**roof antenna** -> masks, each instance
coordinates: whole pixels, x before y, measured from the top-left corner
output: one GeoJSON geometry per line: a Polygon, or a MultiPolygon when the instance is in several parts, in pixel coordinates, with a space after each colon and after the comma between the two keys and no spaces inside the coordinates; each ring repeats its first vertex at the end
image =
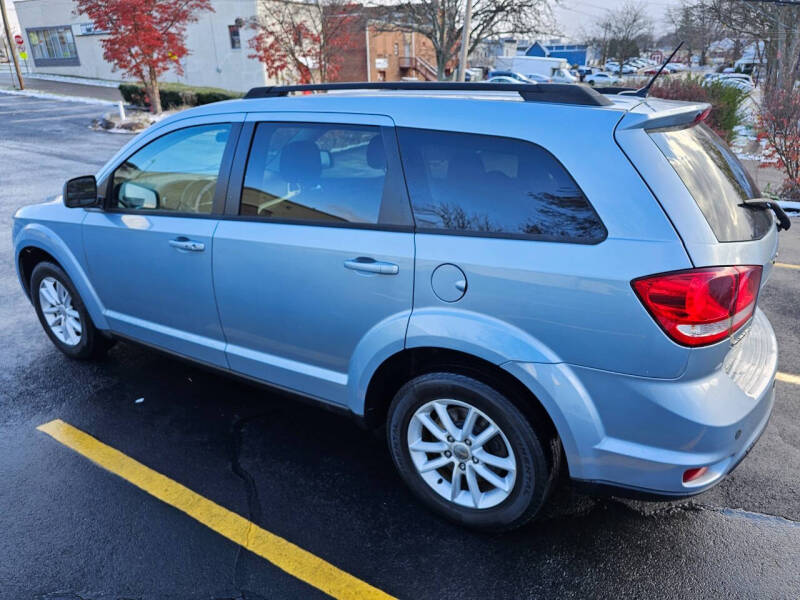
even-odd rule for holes
{"type": "Polygon", "coordinates": [[[646,98],[648,96],[650,89],[655,81],[662,72],[666,65],[670,63],[678,51],[683,45],[685,41],[681,41],[675,49],[650,80],[645,86],[628,95],[634,95],[638,97],[646,98]]]}

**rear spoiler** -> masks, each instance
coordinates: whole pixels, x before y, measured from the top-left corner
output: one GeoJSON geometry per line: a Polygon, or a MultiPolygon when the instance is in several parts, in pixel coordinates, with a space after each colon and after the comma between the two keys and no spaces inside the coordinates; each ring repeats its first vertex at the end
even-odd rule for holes
{"type": "MultiPolygon", "coordinates": [[[[660,130],[685,128],[704,121],[707,117],[711,109],[711,105],[707,103],[676,102],[674,108],[658,109],[654,108],[652,113],[642,112],[628,112],[618,128],[623,130],[630,129],[660,130]]],[[[646,105],[645,101],[639,106],[646,105]]],[[[659,103],[666,102],[660,99],[659,103]]]]}

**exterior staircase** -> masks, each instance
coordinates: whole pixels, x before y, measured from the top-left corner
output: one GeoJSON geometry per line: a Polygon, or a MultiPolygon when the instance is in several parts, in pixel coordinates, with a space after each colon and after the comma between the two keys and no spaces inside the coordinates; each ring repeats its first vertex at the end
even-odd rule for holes
{"type": "Polygon", "coordinates": [[[421,57],[415,56],[399,57],[399,68],[410,73],[414,73],[426,81],[437,81],[437,70],[433,65],[421,57]]]}

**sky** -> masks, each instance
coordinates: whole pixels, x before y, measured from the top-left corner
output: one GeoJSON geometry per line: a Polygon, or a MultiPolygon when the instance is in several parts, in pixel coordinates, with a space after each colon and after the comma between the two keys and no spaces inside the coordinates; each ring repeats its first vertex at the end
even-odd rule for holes
{"type": "MultiPolygon", "coordinates": [[[[623,6],[627,0],[561,0],[554,5],[554,12],[557,22],[564,34],[576,41],[581,41],[583,31],[591,32],[593,25],[609,10],[614,10],[623,6]]],[[[667,8],[680,5],[680,0],[640,0],[651,11],[651,18],[655,25],[656,32],[665,25],[664,16],[667,8]]]]}

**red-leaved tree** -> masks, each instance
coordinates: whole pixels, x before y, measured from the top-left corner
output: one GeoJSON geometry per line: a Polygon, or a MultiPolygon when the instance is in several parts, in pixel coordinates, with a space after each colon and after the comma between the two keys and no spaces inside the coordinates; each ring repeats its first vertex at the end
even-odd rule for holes
{"type": "Polygon", "coordinates": [[[173,67],[179,75],[183,72],[180,60],[189,53],[185,43],[186,25],[198,21],[198,13],[202,11],[213,11],[210,0],[76,0],[77,12],[85,15],[93,22],[95,29],[109,32],[101,41],[105,58],[117,69],[140,80],[146,88],[154,114],[162,111],[159,93],[158,77],[173,67]]]}
{"type": "Polygon", "coordinates": [[[765,99],[761,107],[758,120],[759,138],[767,141],[762,167],[771,167],[776,161],[778,167],[784,170],[786,178],[779,194],[787,199],[800,200],[800,89],[788,90],[774,89],[765,99]]]}
{"type": "Polygon", "coordinates": [[[250,26],[256,33],[248,43],[253,52],[249,57],[256,58],[264,64],[268,77],[273,78],[289,69],[288,76],[300,83],[315,83],[329,81],[336,78],[345,58],[345,51],[353,47],[358,28],[360,6],[347,0],[315,0],[302,3],[290,0],[260,0],[258,7],[258,15],[250,20],[250,26]]]}

